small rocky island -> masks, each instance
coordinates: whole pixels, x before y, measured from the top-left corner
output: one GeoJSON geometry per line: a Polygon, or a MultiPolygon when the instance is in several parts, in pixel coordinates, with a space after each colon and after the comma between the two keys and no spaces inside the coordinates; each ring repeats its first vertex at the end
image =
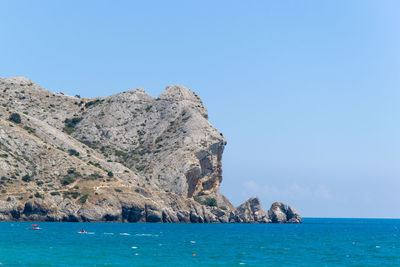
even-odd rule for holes
{"type": "Polygon", "coordinates": [[[158,98],[153,98],[140,88],[103,98],[90,99],[70,96],[45,90],[30,80],[22,77],[14,77],[0,80],[0,221],[98,221],[131,222],[240,223],[301,223],[301,216],[291,207],[279,202],[273,203],[269,211],[264,211],[258,198],[251,198],[236,208],[219,191],[222,175],[222,156],[227,140],[209,123],[207,111],[200,98],[193,92],[181,86],[168,86],[158,98]]]}

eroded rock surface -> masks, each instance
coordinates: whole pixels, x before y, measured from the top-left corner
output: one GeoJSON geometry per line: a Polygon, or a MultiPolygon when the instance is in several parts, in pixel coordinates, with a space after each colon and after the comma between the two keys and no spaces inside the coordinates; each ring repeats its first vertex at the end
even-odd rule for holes
{"type": "Polygon", "coordinates": [[[275,208],[272,213],[264,212],[258,198],[251,198],[236,209],[219,191],[222,175],[222,156],[227,140],[209,123],[207,111],[201,100],[194,92],[178,85],[168,86],[158,98],[154,98],[141,89],[131,90],[104,98],[82,98],[47,91],[25,77],[15,77],[6,79],[0,78],[0,220],[75,221],[169,222],[191,222],[195,223],[214,222],[285,222],[279,212],[283,211],[288,222],[302,222],[292,208],[275,208]]]}
{"type": "Polygon", "coordinates": [[[261,203],[259,199],[255,197],[252,197],[238,207],[237,208],[235,212],[235,222],[241,222],[246,223],[253,222],[264,223],[268,223],[271,221],[270,220],[267,213],[263,210],[261,203]]]}
{"type": "Polygon", "coordinates": [[[269,209],[268,214],[271,220],[271,222],[276,223],[301,223],[302,219],[299,213],[293,208],[281,202],[276,202],[271,205],[270,211],[269,209]]]}

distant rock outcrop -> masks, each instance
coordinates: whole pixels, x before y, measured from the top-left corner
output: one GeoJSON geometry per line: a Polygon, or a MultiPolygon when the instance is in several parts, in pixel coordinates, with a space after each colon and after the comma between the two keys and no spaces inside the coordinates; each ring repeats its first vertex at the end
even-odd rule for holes
{"type": "Polygon", "coordinates": [[[235,218],[234,222],[247,223],[251,222],[264,223],[268,223],[272,221],[269,218],[267,213],[263,210],[260,200],[256,197],[252,197],[242,204],[236,209],[234,218],[235,218]]]}
{"type": "Polygon", "coordinates": [[[158,98],[154,98],[141,89],[131,90],[107,97],[93,99],[68,96],[62,93],[54,93],[44,89],[28,79],[21,77],[0,79],[0,220],[73,221],[169,222],[257,222],[261,223],[276,222],[301,222],[301,217],[290,207],[275,208],[266,213],[257,198],[251,198],[236,209],[219,191],[222,175],[222,156],[227,140],[209,123],[207,111],[198,95],[182,86],[168,86],[158,98]]]}
{"type": "Polygon", "coordinates": [[[269,209],[268,213],[269,217],[273,223],[301,223],[302,219],[299,213],[293,208],[281,202],[276,202],[271,205],[270,211],[269,209]]]}

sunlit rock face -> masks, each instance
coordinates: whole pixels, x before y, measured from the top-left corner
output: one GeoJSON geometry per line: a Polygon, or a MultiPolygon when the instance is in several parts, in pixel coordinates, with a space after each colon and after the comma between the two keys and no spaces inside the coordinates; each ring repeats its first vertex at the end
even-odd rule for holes
{"type": "MultiPolygon", "coordinates": [[[[0,78],[0,189],[0,220],[88,221],[159,222],[281,222],[272,218],[270,214],[263,211],[258,199],[250,199],[236,210],[218,190],[222,181],[222,156],[227,140],[209,123],[207,111],[199,97],[193,92],[180,85],[168,86],[158,98],[153,98],[140,88],[103,98],[79,98],[46,90],[22,76],[5,79],[0,78]]],[[[288,222],[298,222],[295,211],[289,207],[285,213],[288,222]]]]}

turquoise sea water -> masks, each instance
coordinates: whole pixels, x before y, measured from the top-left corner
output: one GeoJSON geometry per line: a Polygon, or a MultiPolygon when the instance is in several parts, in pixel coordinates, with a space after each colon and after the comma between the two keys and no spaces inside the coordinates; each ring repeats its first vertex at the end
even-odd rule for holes
{"type": "Polygon", "coordinates": [[[43,230],[27,230],[32,223],[22,223],[8,222],[0,223],[0,262],[5,266],[25,265],[52,266],[286,266],[290,265],[297,266],[336,266],[343,265],[376,266],[400,265],[400,220],[382,219],[327,219],[305,218],[304,223],[299,225],[287,224],[155,224],[89,223],[38,223],[43,230]],[[84,227],[90,234],[77,234],[84,227]]]}

